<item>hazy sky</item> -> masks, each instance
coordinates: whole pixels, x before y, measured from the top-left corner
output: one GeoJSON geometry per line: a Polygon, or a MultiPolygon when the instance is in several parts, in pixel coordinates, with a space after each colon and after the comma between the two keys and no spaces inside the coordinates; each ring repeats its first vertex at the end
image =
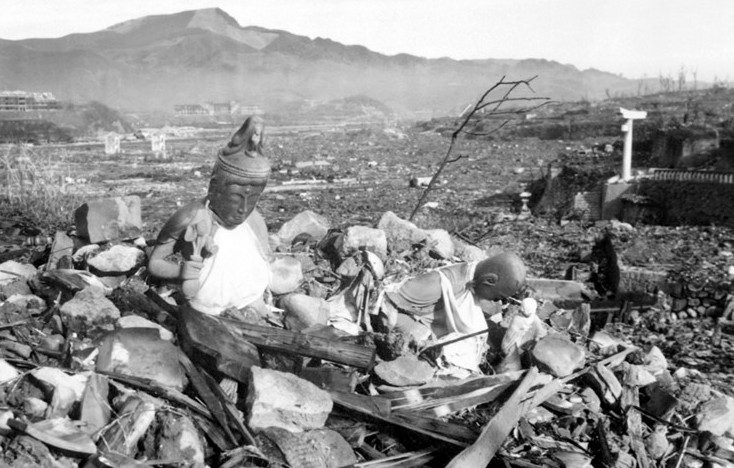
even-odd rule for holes
{"type": "Polygon", "coordinates": [[[694,70],[698,80],[734,80],[734,1],[727,0],[263,0],[258,2],[250,0],[0,0],[0,38],[13,40],[35,37],[57,37],[76,32],[92,32],[137,17],[219,6],[244,26],[255,25],[312,37],[326,37],[345,44],[359,44],[384,54],[406,53],[431,58],[446,56],[457,59],[512,58],[542,58],[574,65],[580,69],[595,68],[623,75],[628,78],[676,76],[683,66],[691,79],[694,70]]]}

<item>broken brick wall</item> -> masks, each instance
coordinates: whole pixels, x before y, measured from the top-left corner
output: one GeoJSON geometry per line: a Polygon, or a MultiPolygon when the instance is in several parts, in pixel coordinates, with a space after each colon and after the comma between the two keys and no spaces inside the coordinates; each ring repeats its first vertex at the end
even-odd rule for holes
{"type": "Polygon", "coordinates": [[[731,202],[734,198],[734,184],[726,183],[703,183],[695,181],[655,180],[643,180],[640,185],[638,193],[647,197],[662,210],[662,224],[673,225],[707,225],[712,224],[734,228],[734,207],[731,202]]]}

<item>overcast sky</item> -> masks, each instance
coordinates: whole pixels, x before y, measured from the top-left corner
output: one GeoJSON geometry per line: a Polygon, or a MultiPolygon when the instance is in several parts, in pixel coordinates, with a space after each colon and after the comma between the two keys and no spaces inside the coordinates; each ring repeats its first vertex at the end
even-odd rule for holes
{"type": "Polygon", "coordinates": [[[35,37],[57,37],[76,32],[93,32],[127,20],[149,15],[171,13],[199,8],[220,7],[244,26],[255,25],[312,37],[324,37],[346,44],[359,44],[384,54],[406,53],[431,58],[447,56],[456,59],[510,58],[542,58],[574,65],[580,69],[593,68],[620,74],[628,78],[676,76],[683,66],[691,80],[694,70],[699,81],[734,80],[734,1],[723,0],[263,0],[258,2],[250,0],[0,0],[0,38],[14,40],[35,37]]]}

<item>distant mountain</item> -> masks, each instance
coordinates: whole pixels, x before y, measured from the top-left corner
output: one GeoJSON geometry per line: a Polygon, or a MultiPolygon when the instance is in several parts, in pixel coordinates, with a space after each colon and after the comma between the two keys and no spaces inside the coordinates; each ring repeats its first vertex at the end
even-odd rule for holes
{"type": "Polygon", "coordinates": [[[31,91],[51,91],[61,100],[84,101],[94,100],[125,110],[172,110],[175,104],[236,100],[244,103],[264,106],[267,110],[296,99],[325,101],[359,95],[378,100],[399,114],[422,112],[445,113],[460,110],[503,76],[510,80],[526,79],[538,75],[533,86],[538,95],[558,100],[600,99],[608,94],[635,93],[639,82],[596,70],[580,71],[573,66],[545,60],[479,60],[427,59],[405,54],[386,56],[360,46],[348,46],[323,38],[310,39],[283,31],[241,26],[224,11],[215,8],[139,18],[94,33],[74,34],[54,39],[0,40],[0,89],[19,89],[31,91]]]}

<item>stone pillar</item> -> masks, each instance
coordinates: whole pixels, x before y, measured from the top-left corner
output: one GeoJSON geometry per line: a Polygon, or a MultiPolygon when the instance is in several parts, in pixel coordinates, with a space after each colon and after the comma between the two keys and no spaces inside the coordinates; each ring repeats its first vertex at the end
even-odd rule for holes
{"type": "Polygon", "coordinates": [[[155,154],[156,158],[166,158],[166,137],[164,133],[154,133],[151,137],[151,151],[155,154]]]}
{"type": "Polygon", "coordinates": [[[105,136],[105,154],[111,155],[113,154],[117,154],[121,152],[120,143],[120,138],[118,134],[110,133],[105,136]]]}
{"type": "Polygon", "coordinates": [[[647,111],[636,111],[619,108],[623,118],[627,119],[626,123],[622,125],[621,129],[625,134],[623,154],[622,181],[629,181],[632,177],[631,171],[632,163],[632,146],[633,124],[634,120],[642,119],[646,118],[647,111]]]}

